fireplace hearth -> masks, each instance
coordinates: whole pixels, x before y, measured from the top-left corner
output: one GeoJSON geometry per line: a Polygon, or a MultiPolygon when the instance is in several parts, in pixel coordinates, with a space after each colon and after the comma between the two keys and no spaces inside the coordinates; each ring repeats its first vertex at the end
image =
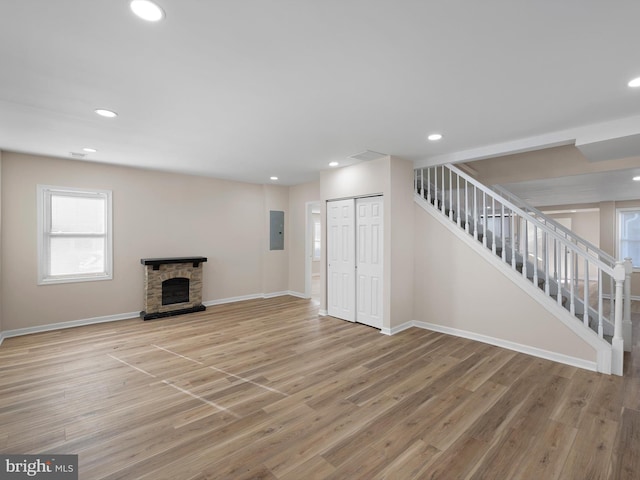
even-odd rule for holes
{"type": "Polygon", "coordinates": [[[140,261],[145,267],[145,281],[144,285],[145,295],[145,310],[140,313],[141,318],[147,320],[201,311],[207,309],[202,303],[202,263],[207,261],[207,257],[169,257],[167,258],[144,258],[140,261]]]}

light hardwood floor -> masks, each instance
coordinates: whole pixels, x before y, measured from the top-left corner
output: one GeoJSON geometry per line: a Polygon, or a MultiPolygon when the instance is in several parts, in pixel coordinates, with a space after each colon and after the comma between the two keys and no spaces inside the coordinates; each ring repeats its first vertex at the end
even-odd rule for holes
{"type": "Polygon", "coordinates": [[[466,479],[640,479],[640,348],[637,334],[624,377],[600,375],[480,343],[414,328],[390,337],[368,327],[318,315],[312,301],[283,297],[210,307],[205,312],[146,322],[137,319],[7,339],[0,348],[0,453],[78,453],[81,479],[160,479],[183,480],[224,479],[466,479]]]}

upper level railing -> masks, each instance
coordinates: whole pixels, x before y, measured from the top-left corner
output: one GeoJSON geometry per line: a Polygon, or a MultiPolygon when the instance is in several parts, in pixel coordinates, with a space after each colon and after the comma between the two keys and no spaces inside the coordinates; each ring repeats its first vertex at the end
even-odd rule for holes
{"type": "Polygon", "coordinates": [[[596,246],[576,234],[561,224],[534,207],[529,205],[524,201],[499,185],[494,185],[490,187],[502,196],[521,208],[523,210],[536,218],[558,233],[563,236],[583,250],[596,256],[602,261],[607,264],[612,268],[616,265],[616,259],[596,246]]]}
{"type": "Polygon", "coordinates": [[[453,165],[448,164],[416,169],[414,183],[415,193],[435,207],[514,270],[530,281],[595,332],[599,337],[612,343],[612,372],[621,375],[624,344],[622,322],[623,292],[626,299],[625,314],[629,316],[630,280],[630,269],[587,242],[577,237],[556,222],[552,222],[540,212],[513,197],[516,202],[480,183],[453,165]]]}

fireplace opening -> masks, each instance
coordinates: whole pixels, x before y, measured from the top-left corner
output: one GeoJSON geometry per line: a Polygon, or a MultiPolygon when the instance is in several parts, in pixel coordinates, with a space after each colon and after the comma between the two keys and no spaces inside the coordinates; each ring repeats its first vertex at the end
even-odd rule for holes
{"type": "Polygon", "coordinates": [[[189,302],[189,279],[187,278],[178,277],[162,281],[162,305],[166,305],[189,302]]]}

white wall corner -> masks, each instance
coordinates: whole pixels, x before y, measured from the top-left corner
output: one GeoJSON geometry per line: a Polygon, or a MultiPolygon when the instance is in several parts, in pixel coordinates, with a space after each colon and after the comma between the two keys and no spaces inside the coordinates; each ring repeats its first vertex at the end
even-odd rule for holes
{"type": "Polygon", "coordinates": [[[390,335],[388,336],[394,335],[410,328],[414,326],[414,322],[413,321],[409,321],[399,325],[391,328],[385,327],[381,328],[381,333],[385,335],[390,335]]]}
{"type": "Polygon", "coordinates": [[[281,292],[276,292],[266,293],[262,295],[262,298],[266,299],[278,297],[288,295],[290,294],[289,291],[279,291],[281,292]]]}
{"type": "Polygon", "coordinates": [[[303,299],[309,299],[312,298],[308,296],[303,293],[289,290],[286,294],[292,296],[303,299]]]}

